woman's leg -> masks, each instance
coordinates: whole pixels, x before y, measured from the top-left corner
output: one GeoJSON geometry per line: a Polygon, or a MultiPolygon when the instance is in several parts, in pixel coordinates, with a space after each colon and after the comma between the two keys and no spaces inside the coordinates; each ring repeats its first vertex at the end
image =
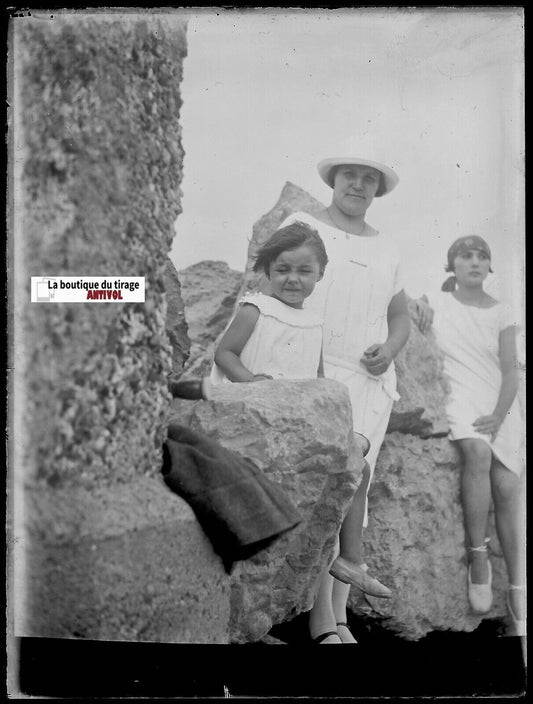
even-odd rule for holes
{"type": "MultiPolygon", "coordinates": [[[[310,613],[309,624],[310,635],[314,638],[321,633],[336,629],[337,622],[346,622],[346,608],[350,585],[335,580],[328,572],[329,566],[322,575],[316,599],[310,613]]],[[[339,555],[346,559],[357,564],[363,563],[361,544],[362,540],[362,529],[366,503],[366,497],[370,476],[370,469],[366,463],[362,473],[362,479],[342,524],[339,536],[339,555]]],[[[334,637],[323,642],[334,642],[334,637]]]]}
{"type": "Polygon", "coordinates": [[[362,479],[355,493],[351,504],[345,517],[341,527],[339,536],[340,556],[348,561],[360,564],[364,562],[362,555],[362,534],[366,503],[367,492],[370,479],[370,467],[365,463],[362,474],[362,479]]]}
{"type": "Polygon", "coordinates": [[[338,626],[339,635],[343,643],[358,643],[348,628],[339,625],[347,622],[347,602],[350,590],[350,584],[345,584],[335,579],[333,580],[332,597],[332,604],[336,622],[338,626]]]}
{"type": "MultiPolygon", "coordinates": [[[[490,472],[492,457],[490,446],[484,440],[470,439],[457,440],[463,456],[463,465],[461,477],[461,499],[464,517],[467,546],[471,548],[484,546],[485,542],[491,494],[490,472]]],[[[473,584],[487,584],[489,577],[487,561],[487,552],[473,551],[469,553],[471,570],[471,579],[473,584]]]]}
{"type": "MultiPolygon", "coordinates": [[[[329,565],[321,574],[319,589],[314,603],[309,615],[309,630],[310,634],[313,639],[322,634],[331,631],[336,633],[336,620],[332,605],[332,591],[334,579],[328,573],[329,565]]],[[[328,644],[341,643],[340,636],[330,636],[322,641],[323,644],[328,644]]]]}
{"type": "MultiPolygon", "coordinates": [[[[491,468],[491,482],[495,513],[495,522],[498,538],[501,546],[507,569],[509,583],[518,586],[525,586],[525,551],[523,530],[524,526],[524,513],[522,483],[520,478],[501,464],[498,460],[494,459],[491,468]]],[[[520,590],[510,590],[509,595],[510,604],[516,619],[521,620],[525,617],[525,592],[520,590]]]]}

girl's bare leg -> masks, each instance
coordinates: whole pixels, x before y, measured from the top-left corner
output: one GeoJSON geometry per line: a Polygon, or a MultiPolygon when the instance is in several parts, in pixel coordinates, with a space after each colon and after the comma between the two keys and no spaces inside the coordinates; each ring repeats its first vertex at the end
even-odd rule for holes
{"type": "MultiPolygon", "coordinates": [[[[494,504],[496,529],[508,572],[509,583],[518,586],[525,586],[525,551],[523,530],[524,524],[522,481],[519,477],[504,467],[498,460],[494,459],[491,468],[491,477],[492,493],[494,504]]],[[[511,606],[516,618],[522,620],[525,616],[525,592],[520,590],[510,590],[509,595],[511,606]]]]}
{"type": "Polygon", "coordinates": [[[370,479],[370,468],[366,464],[363,470],[361,483],[355,493],[351,504],[342,524],[339,536],[340,550],[339,555],[348,561],[360,564],[364,562],[362,555],[362,534],[364,517],[365,513],[367,492],[370,479]]]}
{"type": "MultiPolygon", "coordinates": [[[[466,536],[468,547],[482,547],[485,543],[491,495],[490,470],[492,459],[492,453],[488,444],[482,440],[472,439],[457,440],[463,455],[463,467],[461,477],[461,498],[463,510],[466,536]]],[[[487,552],[469,552],[472,584],[486,584],[489,577],[487,562],[488,558],[487,552]]]]}
{"type": "MultiPolygon", "coordinates": [[[[333,610],[337,624],[347,622],[347,614],[346,612],[347,602],[350,590],[350,584],[345,584],[335,579],[333,580],[332,599],[333,610]]],[[[339,635],[343,643],[356,643],[356,640],[348,629],[344,627],[338,627],[339,635]]]]}
{"type": "MultiPolygon", "coordinates": [[[[309,630],[310,634],[313,639],[323,633],[330,631],[337,632],[336,620],[332,605],[332,590],[334,579],[328,572],[329,566],[323,572],[320,579],[320,583],[316,598],[309,616],[309,630]]],[[[322,641],[323,644],[341,643],[339,636],[331,636],[322,641]]]]}

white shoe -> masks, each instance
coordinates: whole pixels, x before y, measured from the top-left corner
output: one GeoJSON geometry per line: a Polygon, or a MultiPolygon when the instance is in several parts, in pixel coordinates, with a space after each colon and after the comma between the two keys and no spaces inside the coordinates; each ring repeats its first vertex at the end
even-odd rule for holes
{"type": "Polygon", "coordinates": [[[510,584],[507,591],[507,607],[513,623],[516,636],[520,636],[521,637],[526,635],[526,623],[525,619],[520,620],[515,617],[510,601],[509,594],[510,590],[524,590],[524,587],[510,584]]]}
{"type": "Polygon", "coordinates": [[[369,595],[382,598],[391,598],[392,594],[391,590],[387,587],[379,582],[376,578],[372,577],[367,574],[368,567],[365,563],[361,564],[355,564],[338,556],[330,567],[329,573],[338,580],[344,583],[354,585],[363,592],[369,595]]]}
{"type": "Polygon", "coordinates": [[[471,578],[471,565],[468,566],[468,598],[472,611],[477,614],[484,614],[489,612],[492,606],[493,598],[491,586],[492,586],[492,574],[491,563],[487,561],[488,575],[488,582],[484,584],[480,584],[472,583],[471,578]]]}

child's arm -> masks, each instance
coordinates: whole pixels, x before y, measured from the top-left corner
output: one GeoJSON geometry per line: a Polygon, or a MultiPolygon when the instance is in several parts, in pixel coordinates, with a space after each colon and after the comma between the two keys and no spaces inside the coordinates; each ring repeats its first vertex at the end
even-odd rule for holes
{"type": "Polygon", "coordinates": [[[244,366],[240,359],[240,355],[255,327],[259,316],[259,311],[256,306],[249,304],[243,304],[222,338],[215,351],[214,361],[231,382],[249,382],[254,380],[255,375],[244,366]]]}

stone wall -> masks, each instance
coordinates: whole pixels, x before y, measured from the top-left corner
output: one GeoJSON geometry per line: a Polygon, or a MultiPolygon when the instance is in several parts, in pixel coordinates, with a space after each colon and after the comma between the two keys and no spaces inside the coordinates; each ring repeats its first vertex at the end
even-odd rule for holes
{"type": "MultiPolygon", "coordinates": [[[[168,257],[180,204],[183,153],[179,115],[181,103],[180,86],[186,49],[186,24],[179,13],[61,12],[17,18],[12,31],[13,100],[14,232],[9,251],[14,274],[13,385],[12,417],[14,422],[11,465],[15,494],[12,500],[18,551],[15,555],[16,634],[94,638],[227,642],[228,590],[223,568],[188,507],[163,486],[160,471],[170,398],[165,385],[168,373],[181,369],[188,352],[188,339],[177,331],[173,352],[167,332],[166,290],[169,273],[168,257]],[[29,276],[144,276],[146,285],[146,303],[29,303],[29,276]],[[205,571],[200,575],[195,562],[204,555],[205,571]],[[207,633],[201,621],[207,616],[213,628],[207,633]]],[[[177,293],[172,310],[178,318],[183,308],[177,293]]]]}

